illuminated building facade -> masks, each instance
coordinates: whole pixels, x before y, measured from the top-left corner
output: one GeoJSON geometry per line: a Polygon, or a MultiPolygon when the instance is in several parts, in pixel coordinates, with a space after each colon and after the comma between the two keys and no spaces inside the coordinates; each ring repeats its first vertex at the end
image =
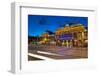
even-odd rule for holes
{"type": "Polygon", "coordinates": [[[87,46],[87,29],[81,24],[74,24],[70,26],[68,26],[68,25],[64,27],[57,30],[55,34],[55,38],[58,45],[68,46],[69,47],[73,46],[82,47],[87,46]]]}
{"type": "Polygon", "coordinates": [[[52,45],[50,44],[59,46],[74,47],[86,47],[88,44],[88,32],[87,34],[88,30],[83,26],[85,25],[79,24],[72,24],[71,26],[67,25],[63,26],[65,27],[60,28],[57,30],[56,31],[54,34],[55,35],[49,35],[51,34],[47,33],[42,34],[41,39],[39,41],[40,44],[48,45],[52,45]]]}

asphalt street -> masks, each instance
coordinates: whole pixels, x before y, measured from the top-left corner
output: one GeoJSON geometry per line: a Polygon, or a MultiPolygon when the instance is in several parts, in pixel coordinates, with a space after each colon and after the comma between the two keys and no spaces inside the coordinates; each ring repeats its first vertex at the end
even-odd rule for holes
{"type": "MultiPolygon", "coordinates": [[[[74,59],[83,58],[87,58],[88,56],[88,51],[87,47],[73,47],[59,46],[52,46],[38,45],[40,46],[34,45],[35,46],[30,45],[29,47],[28,45],[28,53],[34,54],[39,56],[43,56],[49,58],[57,60],[58,59],[74,59]]],[[[43,59],[39,58],[28,56],[28,60],[41,60],[43,59]]]]}

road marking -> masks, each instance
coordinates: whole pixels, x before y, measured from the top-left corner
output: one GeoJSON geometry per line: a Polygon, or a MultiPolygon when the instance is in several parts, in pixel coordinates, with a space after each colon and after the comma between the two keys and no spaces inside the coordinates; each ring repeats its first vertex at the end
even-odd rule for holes
{"type": "Polygon", "coordinates": [[[53,53],[40,51],[37,51],[37,53],[45,54],[49,55],[60,56],[64,56],[62,55],[53,53]]]}
{"type": "Polygon", "coordinates": [[[28,53],[28,55],[34,57],[46,60],[55,60],[47,57],[46,57],[38,55],[32,53],[28,53]]]}

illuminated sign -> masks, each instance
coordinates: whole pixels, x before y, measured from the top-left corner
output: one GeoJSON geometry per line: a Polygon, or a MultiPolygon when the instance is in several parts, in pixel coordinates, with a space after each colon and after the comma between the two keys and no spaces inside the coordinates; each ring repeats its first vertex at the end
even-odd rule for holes
{"type": "Polygon", "coordinates": [[[73,35],[71,34],[67,34],[60,36],[60,38],[58,39],[63,40],[72,40],[73,39],[73,35]]]}

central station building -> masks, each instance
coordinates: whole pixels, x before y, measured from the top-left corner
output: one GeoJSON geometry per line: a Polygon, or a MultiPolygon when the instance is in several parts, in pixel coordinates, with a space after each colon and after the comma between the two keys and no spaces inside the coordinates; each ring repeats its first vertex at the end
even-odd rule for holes
{"type": "Polygon", "coordinates": [[[65,27],[58,29],[55,33],[55,38],[58,45],[69,46],[87,46],[87,39],[88,41],[87,36],[88,36],[87,33],[87,29],[81,24],[72,24],[71,26],[67,25],[65,25],[65,27]]]}
{"type": "Polygon", "coordinates": [[[86,47],[88,44],[88,33],[86,32],[88,32],[87,28],[83,27],[85,26],[81,24],[76,23],[78,24],[70,24],[72,25],[67,24],[63,27],[58,29],[58,31],[57,29],[54,35],[49,35],[48,33],[44,33],[42,36],[42,41],[40,41],[44,44],[52,44],[60,46],[75,47],[73,46],[78,47],[86,47]]]}

